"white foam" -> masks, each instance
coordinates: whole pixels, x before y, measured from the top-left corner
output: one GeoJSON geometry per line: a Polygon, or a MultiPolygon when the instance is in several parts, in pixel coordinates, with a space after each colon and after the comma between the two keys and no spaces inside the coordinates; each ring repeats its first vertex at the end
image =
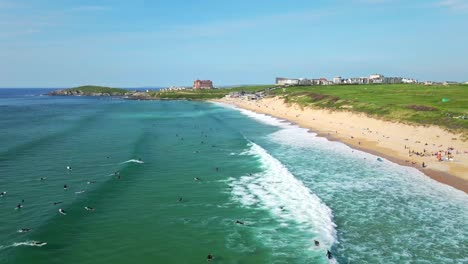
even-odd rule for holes
{"type": "Polygon", "coordinates": [[[41,247],[47,244],[46,242],[32,241],[26,241],[24,242],[16,242],[11,245],[11,247],[26,246],[41,247]],[[38,244],[39,243],[41,244],[38,244]]]}
{"type": "Polygon", "coordinates": [[[336,236],[335,225],[332,220],[332,211],[314,194],[300,181],[294,177],[282,163],[273,157],[264,149],[255,143],[251,143],[250,154],[259,158],[263,168],[263,172],[244,176],[237,180],[233,180],[231,184],[233,197],[246,207],[257,206],[268,209],[281,223],[295,222],[301,230],[312,233],[311,240],[315,239],[320,241],[324,245],[330,247],[336,242],[336,236]]]}
{"type": "Polygon", "coordinates": [[[133,159],[129,159],[131,160],[128,160],[124,162],[120,163],[121,164],[130,163],[134,163],[143,164],[144,162],[140,160],[133,159]]]}

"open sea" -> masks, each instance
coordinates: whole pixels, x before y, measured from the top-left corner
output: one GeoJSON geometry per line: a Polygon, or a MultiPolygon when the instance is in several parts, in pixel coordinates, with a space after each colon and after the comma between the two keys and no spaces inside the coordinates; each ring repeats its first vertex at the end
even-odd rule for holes
{"type": "Polygon", "coordinates": [[[0,89],[0,192],[6,192],[0,199],[0,263],[70,264],[129,263],[207,263],[207,254],[213,254],[213,263],[325,263],[468,263],[468,194],[432,180],[415,169],[398,165],[386,160],[378,161],[376,156],[352,149],[338,142],[331,142],[292,124],[267,116],[214,103],[189,101],[131,101],[107,97],[58,97],[40,96],[48,90],[32,89],[0,89]],[[331,251],[332,259],[327,259],[327,250],[331,251]]]}

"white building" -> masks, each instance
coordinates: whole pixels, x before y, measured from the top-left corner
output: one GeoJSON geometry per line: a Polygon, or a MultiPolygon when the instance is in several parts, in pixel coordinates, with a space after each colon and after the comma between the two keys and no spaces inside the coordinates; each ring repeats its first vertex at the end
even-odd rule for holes
{"type": "Polygon", "coordinates": [[[333,83],[336,84],[341,84],[342,82],[342,77],[338,76],[333,78],[333,83]]]}
{"type": "Polygon", "coordinates": [[[282,78],[276,78],[276,85],[299,85],[299,81],[301,80],[297,79],[283,78],[282,78]]]}

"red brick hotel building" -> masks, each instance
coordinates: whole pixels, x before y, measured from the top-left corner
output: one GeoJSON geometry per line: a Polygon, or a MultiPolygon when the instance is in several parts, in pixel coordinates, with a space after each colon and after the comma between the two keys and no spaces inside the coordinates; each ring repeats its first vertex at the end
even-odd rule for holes
{"type": "Polygon", "coordinates": [[[211,80],[195,80],[193,85],[193,89],[211,89],[213,88],[213,84],[211,80]]]}

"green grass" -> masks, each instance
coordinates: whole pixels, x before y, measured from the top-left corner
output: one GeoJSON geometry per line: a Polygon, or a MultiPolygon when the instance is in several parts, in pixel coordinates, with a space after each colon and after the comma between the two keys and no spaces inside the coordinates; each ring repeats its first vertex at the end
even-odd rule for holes
{"type": "Polygon", "coordinates": [[[395,84],[393,85],[346,85],[328,86],[290,87],[283,89],[278,89],[274,91],[275,95],[282,97],[289,103],[296,103],[304,107],[326,108],[338,110],[345,110],[365,113],[372,116],[395,121],[428,125],[432,124],[447,128],[454,131],[462,132],[468,135],[468,120],[458,119],[452,118],[455,116],[468,116],[468,85],[453,85],[447,86],[439,85],[429,86],[410,84],[395,84]],[[450,102],[442,102],[442,98],[449,98],[450,102]]]}
{"type": "Polygon", "coordinates": [[[123,95],[128,91],[124,89],[107,87],[100,86],[86,85],[87,86],[83,86],[67,89],[65,90],[72,91],[79,91],[85,94],[100,93],[106,93],[114,95],[123,95]]]}
{"type": "Polygon", "coordinates": [[[149,93],[151,97],[161,99],[180,99],[199,100],[203,100],[218,99],[223,97],[231,92],[236,92],[240,91],[253,92],[262,91],[267,88],[275,86],[273,85],[258,85],[254,86],[243,86],[228,88],[219,89],[201,90],[193,90],[171,91],[161,92],[157,91],[153,91],[149,93]]]}

